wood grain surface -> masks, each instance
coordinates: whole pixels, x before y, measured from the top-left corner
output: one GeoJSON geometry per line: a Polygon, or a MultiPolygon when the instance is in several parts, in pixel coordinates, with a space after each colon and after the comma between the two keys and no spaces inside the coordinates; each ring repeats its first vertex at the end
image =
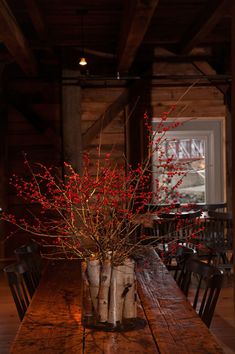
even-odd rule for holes
{"type": "Polygon", "coordinates": [[[10,351],[11,354],[25,353],[30,354],[45,353],[50,354],[54,353],[59,354],[75,354],[125,354],[129,353],[144,354],[170,353],[168,354],[201,353],[213,354],[223,352],[208,329],[191,307],[189,303],[179,289],[171,276],[154,252],[149,252],[145,262],[145,267],[139,269],[137,274],[139,299],[138,316],[147,320],[147,325],[142,329],[119,333],[98,331],[89,329],[84,329],[81,323],[82,309],[81,301],[82,297],[80,267],[79,262],[70,261],[59,261],[49,265],[35,294],[10,351]]]}
{"type": "Polygon", "coordinates": [[[61,354],[63,353],[78,354],[83,352],[83,328],[81,325],[81,289],[80,266],[78,262],[65,262],[61,261],[50,265],[46,271],[40,284],[34,296],[23,321],[20,327],[10,353],[21,353],[34,354],[43,352],[48,354],[53,353],[61,354]]]}
{"type": "Polygon", "coordinates": [[[160,353],[178,354],[191,353],[223,353],[223,352],[206,326],[201,320],[176,284],[173,278],[154,251],[150,251],[146,260],[144,270],[137,272],[138,286],[138,291],[141,301],[143,307],[154,337],[158,345],[160,353]]]}

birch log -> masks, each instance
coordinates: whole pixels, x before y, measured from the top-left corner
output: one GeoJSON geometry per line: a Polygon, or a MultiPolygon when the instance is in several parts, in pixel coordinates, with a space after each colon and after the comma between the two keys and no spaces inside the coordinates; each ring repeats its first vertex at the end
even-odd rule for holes
{"type": "Polygon", "coordinates": [[[125,268],[124,279],[124,284],[126,291],[126,292],[124,300],[123,317],[126,318],[136,318],[137,316],[137,308],[136,283],[135,268],[135,264],[134,260],[130,259],[126,259],[125,264],[124,262],[125,268]]]}
{"type": "Polygon", "coordinates": [[[92,260],[87,261],[87,271],[90,289],[90,292],[93,306],[96,314],[97,314],[98,308],[98,297],[99,293],[100,275],[100,261],[96,259],[92,259],[92,260]]]}
{"type": "Polygon", "coordinates": [[[90,292],[90,287],[89,282],[87,276],[87,264],[86,262],[82,262],[82,270],[83,288],[83,314],[85,318],[90,317],[90,319],[93,315],[92,302],[90,292]]]}
{"type": "Polygon", "coordinates": [[[112,324],[115,327],[119,321],[120,324],[122,322],[123,312],[123,307],[124,297],[122,296],[124,289],[124,285],[123,278],[126,266],[120,265],[122,266],[114,266],[112,272],[111,278],[110,293],[110,300],[109,307],[108,322],[112,324]]]}
{"type": "Polygon", "coordinates": [[[108,320],[108,312],[109,298],[109,294],[111,275],[111,264],[110,260],[107,260],[103,262],[101,269],[100,281],[99,298],[99,305],[98,309],[99,315],[99,321],[102,322],[107,322],[108,320]]]}

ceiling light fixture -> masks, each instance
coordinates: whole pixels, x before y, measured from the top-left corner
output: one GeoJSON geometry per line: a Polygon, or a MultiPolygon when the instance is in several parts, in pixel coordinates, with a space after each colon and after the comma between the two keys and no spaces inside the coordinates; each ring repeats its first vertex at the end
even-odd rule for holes
{"type": "Polygon", "coordinates": [[[83,66],[87,65],[87,62],[85,57],[84,42],[84,20],[83,22],[84,18],[84,13],[81,12],[81,37],[82,49],[82,53],[79,63],[79,65],[83,66]]]}
{"type": "Polygon", "coordinates": [[[79,65],[83,66],[87,65],[87,62],[85,57],[81,57],[79,63],[79,65]]]}

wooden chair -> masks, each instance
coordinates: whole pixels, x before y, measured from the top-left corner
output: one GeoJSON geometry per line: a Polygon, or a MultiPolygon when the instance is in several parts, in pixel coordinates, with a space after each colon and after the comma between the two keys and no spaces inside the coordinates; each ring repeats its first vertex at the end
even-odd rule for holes
{"type": "Polygon", "coordinates": [[[186,263],[189,258],[195,255],[195,251],[191,248],[186,247],[181,245],[177,245],[176,251],[174,255],[173,252],[169,257],[167,261],[168,262],[165,262],[167,269],[174,272],[174,278],[178,284],[180,274],[181,274],[184,269],[186,263]]]}
{"type": "Polygon", "coordinates": [[[148,213],[148,215],[146,219],[150,219],[148,221],[143,223],[139,229],[139,235],[140,237],[145,236],[145,238],[143,242],[143,244],[147,244],[151,243],[151,244],[155,245],[155,240],[159,237],[168,233],[169,225],[169,224],[168,220],[163,221],[162,219],[161,222],[156,222],[155,219],[158,219],[158,215],[161,215],[161,213],[166,213],[170,211],[174,213],[179,209],[180,205],[179,203],[174,203],[176,204],[146,204],[144,207],[143,213],[148,213]]]}
{"type": "Polygon", "coordinates": [[[201,211],[187,211],[189,212],[169,213],[164,213],[160,214],[160,219],[155,221],[155,235],[161,238],[161,242],[158,246],[162,251],[162,258],[167,262],[168,257],[171,257],[171,254],[174,253],[178,245],[181,245],[190,248],[190,244],[188,241],[192,234],[196,233],[198,228],[200,226],[198,221],[201,215],[201,211]]]}
{"type": "Polygon", "coordinates": [[[18,261],[26,263],[27,266],[31,273],[32,280],[35,288],[38,286],[40,281],[42,269],[42,260],[40,254],[40,250],[38,244],[34,242],[28,242],[30,243],[21,246],[16,249],[15,249],[14,253],[15,253],[18,260],[18,261]]]}
{"type": "Polygon", "coordinates": [[[207,256],[208,263],[214,263],[218,268],[230,271],[232,267],[233,238],[233,234],[232,215],[228,213],[221,212],[210,210],[212,211],[208,211],[208,217],[205,221],[204,226],[204,230],[201,236],[199,246],[201,243],[204,247],[198,249],[198,252],[201,258],[207,256]]]}
{"type": "Polygon", "coordinates": [[[188,298],[189,296],[189,290],[192,290],[193,296],[192,306],[198,313],[201,318],[208,327],[210,326],[223,281],[223,274],[215,267],[209,264],[203,262],[198,259],[194,258],[190,258],[185,264],[185,266],[181,273],[179,278],[178,283],[181,289],[188,298]],[[196,283],[192,286],[193,281],[196,283]]]}
{"type": "Polygon", "coordinates": [[[225,211],[227,208],[227,203],[225,202],[221,203],[212,203],[214,204],[208,203],[198,203],[192,206],[194,210],[211,211],[216,211],[225,212],[225,211]]]}
{"type": "Polygon", "coordinates": [[[180,203],[164,204],[160,204],[148,203],[150,204],[146,204],[144,208],[144,212],[163,212],[167,210],[174,211],[179,209],[180,207],[180,203]]]}
{"type": "Polygon", "coordinates": [[[30,273],[25,263],[15,263],[7,266],[3,269],[7,277],[10,290],[14,300],[20,320],[22,320],[29,305],[30,301],[35,289],[32,281],[30,273]]]}

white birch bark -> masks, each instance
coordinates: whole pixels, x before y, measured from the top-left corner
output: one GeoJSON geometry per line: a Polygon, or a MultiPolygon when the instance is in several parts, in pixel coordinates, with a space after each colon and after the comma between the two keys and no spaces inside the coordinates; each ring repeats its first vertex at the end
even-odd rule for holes
{"type": "Polygon", "coordinates": [[[117,323],[122,323],[123,318],[135,318],[137,315],[136,290],[135,263],[133,259],[126,259],[123,265],[115,266],[112,268],[110,260],[106,260],[101,267],[99,259],[92,259],[86,262],[86,269],[83,264],[84,294],[88,301],[86,310],[87,315],[92,314],[92,306],[89,305],[89,296],[91,297],[91,301],[99,322],[107,322],[112,324],[117,327],[117,323]]]}
{"type": "Polygon", "coordinates": [[[136,318],[137,316],[137,306],[136,283],[135,268],[135,264],[134,260],[130,259],[126,259],[124,265],[125,265],[124,284],[125,289],[128,289],[125,296],[124,300],[123,317],[126,318],[136,318]]]}
{"type": "Polygon", "coordinates": [[[96,259],[92,259],[92,260],[87,261],[87,271],[90,289],[90,292],[93,305],[95,312],[97,315],[98,305],[98,299],[100,280],[100,261],[96,259]]]}
{"type": "Polygon", "coordinates": [[[101,322],[107,322],[108,320],[109,294],[111,275],[111,264],[110,260],[107,260],[103,262],[101,269],[100,281],[99,298],[99,308],[98,306],[99,320],[101,322]]]}
{"type": "Polygon", "coordinates": [[[124,274],[125,266],[114,266],[112,272],[111,278],[110,293],[110,300],[109,307],[108,322],[116,326],[118,322],[122,322],[123,309],[123,305],[124,299],[122,295],[124,290],[124,286],[123,279],[124,274]]]}
{"type": "Polygon", "coordinates": [[[87,276],[87,266],[86,262],[82,262],[82,270],[83,288],[83,313],[84,317],[92,317],[93,315],[92,303],[90,291],[90,287],[89,282],[87,276]]]}

